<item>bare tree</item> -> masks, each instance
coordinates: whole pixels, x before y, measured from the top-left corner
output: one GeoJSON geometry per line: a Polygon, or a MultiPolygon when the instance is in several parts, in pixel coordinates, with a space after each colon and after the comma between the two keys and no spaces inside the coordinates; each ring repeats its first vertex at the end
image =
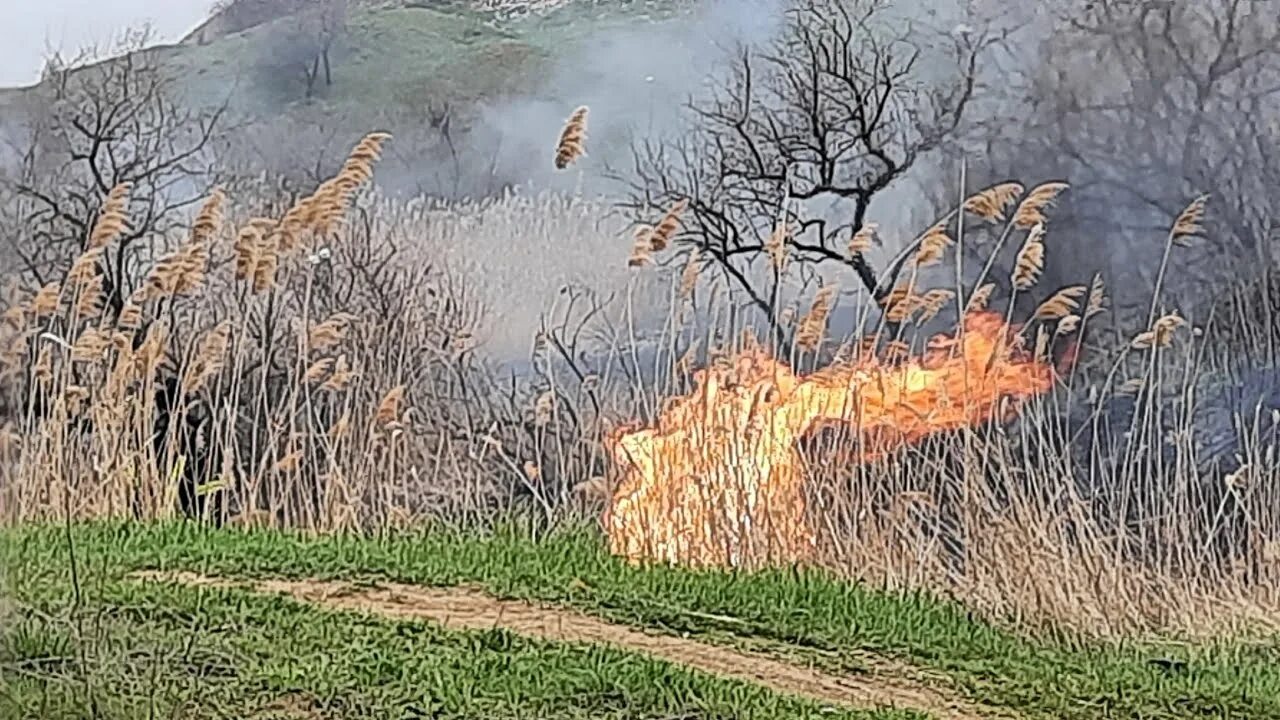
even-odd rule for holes
{"type": "Polygon", "coordinates": [[[1244,269],[1264,267],[1274,262],[1269,242],[1280,217],[1280,124],[1280,30],[1272,20],[1280,9],[1276,0],[1077,0],[1059,8],[1042,27],[1034,28],[1004,70],[992,114],[976,127],[977,143],[962,148],[973,178],[1066,179],[1073,186],[1054,221],[1056,235],[1077,252],[1060,254],[1047,268],[1047,281],[1103,272],[1112,288],[1115,318],[1144,322],[1170,217],[1199,195],[1211,194],[1206,223],[1208,241],[1195,248],[1180,248],[1163,286],[1171,292],[1165,300],[1187,309],[1237,280],[1244,269]]]}
{"type": "Polygon", "coordinates": [[[332,87],[335,50],[347,28],[348,0],[317,0],[312,6],[295,14],[283,21],[266,44],[266,53],[258,68],[274,85],[279,77],[291,80],[301,78],[305,83],[305,98],[314,97],[319,80],[323,76],[325,87],[332,87]]]}
{"type": "Polygon", "coordinates": [[[891,290],[892,279],[873,270],[863,253],[846,250],[851,236],[863,227],[871,200],[908,172],[922,155],[939,146],[954,132],[971,99],[979,57],[993,41],[979,32],[960,35],[935,34],[905,21],[896,31],[887,29],[888,4],[879,0],[798,0],[789,7],[780,36],[765,50],[740,49],[728,80],[705,98],[688,103],[698,128],[671,141],[649,140],[636,145],[633,171],[612,173],[631,188],[623,209],[641,222],[651,222],[680,198],[689,201],[683,230],[675,242],[698,248],[703,261],[718,269],[777,328],[779,313],[776,275],[773,284],[754,276],[771,232],[781,224],[794,229],[785,239],[786,253],[802,264],[828,263],[853,269],[864,288],[880,300],[891,290]]]}
{"type": "Polygon", "coordinates": [[[105,262],[111,304],[117,311],[139,265],[150,261],[154,243],[186,221],[184,210],[201,199],[213,179],[213,149],[223,110],[192,110],[185,106],[153,56],[142,50],[148,38],[145,31],[131,34],[121,45],[122,53],[110,60],[56,68],[55,76],[28,95],[16,130],[22,150],[20,163],[0,180],[6,228],[1,237],[12,269],[39,283],[58,280],[85,245],[104,197],[117,185],[130,183],[130,226],[105,262]]]}

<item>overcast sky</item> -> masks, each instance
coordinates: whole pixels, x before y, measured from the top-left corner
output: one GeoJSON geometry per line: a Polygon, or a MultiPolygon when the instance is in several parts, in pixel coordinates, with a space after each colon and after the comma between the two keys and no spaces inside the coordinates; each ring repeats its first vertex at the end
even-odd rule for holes
{"type": "Polygon", "coordinates": [[[0,0],[0,87],[31,84],[37,80],[47,46],[62,49],[64,56],[74,56],[77,49],[90,44],[108,45],[126,29],[150,22],[160,41],[176,41],[205,18],[214,0],[0,0]]]}

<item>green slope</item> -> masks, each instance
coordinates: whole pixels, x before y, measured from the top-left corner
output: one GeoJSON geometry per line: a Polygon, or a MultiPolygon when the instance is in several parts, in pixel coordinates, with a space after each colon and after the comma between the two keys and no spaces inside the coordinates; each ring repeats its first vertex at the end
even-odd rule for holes
{"type": "Polygon", "coordinates": [[[289,17],[216,39],[205,45],[174,45],[149,50],[192,101],[213,106],[228,100],[235,116],[264,119],[284,113],[374,118],[400,112],[424,112],[428,105],[449,104],[464,111],[478,101],[544,89],[539,85],[554,61],[571,53],[585,37],[616,27],[667,22],[683,11],[681,2],[576,3],[545,15],[499,21],[492,16],[460,5],[432,3],[430,7],[355,7],[351,12],[348,31],[334,55],[334,81],[332,87],[318,87],[315,97],[307,100],[302,78],[263,71],[263,59],[293,21],[289,17]]]}
{"type": "MultiPolygon", "coordinates": [[[[266,669],[250,672],[255,684],[274,678],[273,691],[290,688],[274,674],[286,672],[271,644],[291,634],[302,610],[286,610],[275,601],[220,594],[201,605],[189,590],[144,590],[122,578],[135,569],[183,569],[215,575],[383,579],[435,585],[478,584],[496,595],[564,603],[621,623],[701,636],[713,642],[754,645],[838,672],[860,672],[867,650],[944,674],[971,699],[1012,709],[1029,718],[1280,718],[1280,638],[1267,643],[1103,643],[1028,638],[981,621],[961,607],[915,595],[886,595],[809,573],[732,574],[632,567],[609,556],[590,531],[567,532],[534,542],[515,530],[492,535],[422,534],[379,540],[202,530],[187,526],[99,525],[73,528],[70,534],[84,576],[82,622],[127,621],[117,652],[148,654],[187,633],[197,633],[201,652],[225,652],[217,629],[239,612],[240,623],[266,623],[257,653],[266,669]],[[139,643],[151,631],[169,637],[139,643]]],[[[55,649],[22,655],[72,663],[79,645],[65,629],[74,598],[69,581],[68,536],[59,528],[0,531],[0,556],[11,559],[10,585],[24,605],[25,644],[55,649]],[[48,626],[65,628],[49,641],[48,626]]],[[[703,679],[697,696],[645,701],[668,709],[735,694],[703,679]]],[[[600,661],[521,642],[535,664],[539,653],[553,653],[566,668],[600,661]]],[[[299,680],[306,666],[289,663],[286,669],[308,693],[332,679],[299,680]]],[[[335,670],[355,693],[359,671],[342,660],[335,670]]],[[[326,633],[354,632],[355,620],[329,618],[326,633]]],[[[49,683],[25,684],[19,696],[27,701],[49,691],[49,683]]],[[[741,706],[764,713],[777,698],[761,696],[741,706]]],[[[609,702],[588,685],[576,704],[609,702]]],[[[634,670],[636,689],[655,673],[672,670],[634,670]]],[[[368,653],[393,652],[370,639],[368,653]]],[[[238,644],[235,653],[253,653],[255,645],[238,644]]],[[[463,647],[481,640],[453,639],[463,647]]],[[[379,637],[393,630],[367,629],[379,637]]],[[[321,639],[308,652],[320,653],[321,639]]]]}

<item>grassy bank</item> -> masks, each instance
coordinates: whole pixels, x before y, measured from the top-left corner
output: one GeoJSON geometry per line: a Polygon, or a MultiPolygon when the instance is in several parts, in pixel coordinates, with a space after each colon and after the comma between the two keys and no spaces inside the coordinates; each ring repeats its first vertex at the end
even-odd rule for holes
{"type": "Polygon", "coordinates": [[[484,536],[435,533],[380,540],[202,529],[188,526],[89,525],[66,530],[53,527],[8,530],[1,535],[19,615],[10,628],[6,675],[14,679],[2,701],[19,716],[47,707],[53,717],[79,717],[77,700],[89,682],[110,717],[135,717],[139,709],[210,702],[207,717],[223,717],[285,698],[345,717],[403,716],[410,707],[429,717],[805,717],[817,707],[616,651],[536,642],[499,632],[448,632],[423,624],[362,619],[238,591],[142,585],[124,576],[138,569],[185,570],[221,576],[388,580],[427,585],[477,584],[495,595],[564,603],[617,622],[704,637],[715,643],[748,644],[840,672],[858,672],[869,652],[943,674],[963,695],[1031,717],[1280,718],[1280,644],[1237,641],[1096,643],[1068,638],[1028,638],[979,620],[962,608],[922,596],[882,594],[808,573],[732,574],[632,567],[609,556],[590,531],[561,532],[535,543],[517,529],[484,536]],[[88,681],[72,669],[92,667],[88,681]]]}

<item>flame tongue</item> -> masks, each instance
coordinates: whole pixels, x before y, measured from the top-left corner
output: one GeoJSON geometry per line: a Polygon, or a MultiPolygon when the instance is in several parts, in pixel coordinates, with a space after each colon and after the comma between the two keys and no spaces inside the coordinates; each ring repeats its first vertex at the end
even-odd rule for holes
{"type": "Polygon", "coordinates": [[[754,347],[740,354],[732,364],[698,371],[695,390],[690,395],[671,399],[652,427],[622,432],[610,439],[609,449],[623,476],[604,519],[612,552],[635,560],[648,559],[699,566],[753,567],[810,560],[814,550],[814,536],[805,516],[804,469],[796,441],[822,423],[838,423],[855,432],[861,445],[857,456],[866,461],[940,432],[970,426],[993,418],[1005,399],[1017,400],[1041,394],[1052,386],[1052,366],[1033,359],[1010,341],[1011,333],[999,315],[985,312],[969,315],[959,336],[935,338],[923,357],[888,366],[873,359],[850,365],[834,365],[802,378],[754,347]]]}

